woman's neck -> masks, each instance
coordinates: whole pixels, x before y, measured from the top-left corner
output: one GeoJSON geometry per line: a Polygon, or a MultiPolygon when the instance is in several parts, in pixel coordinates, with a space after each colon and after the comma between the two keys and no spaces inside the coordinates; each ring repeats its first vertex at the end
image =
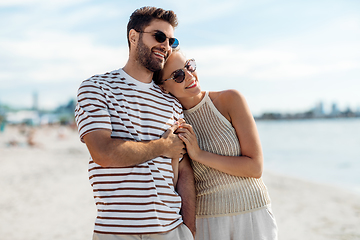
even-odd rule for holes
{"type": "Polygon", "coordinates": [[[189,97],[179,98],[178,99],[182,105],[184,109],[188,110],[194,107],[201,102],[205,95],[205,91],[201,91],[199,94],[193,97],[189,97]]]}

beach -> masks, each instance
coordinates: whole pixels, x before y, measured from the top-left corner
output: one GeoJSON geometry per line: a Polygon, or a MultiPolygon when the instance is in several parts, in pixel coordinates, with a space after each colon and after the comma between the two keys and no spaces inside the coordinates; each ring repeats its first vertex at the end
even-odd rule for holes
{"type": "MultiPolygon", "coordinates": [[[[92,190],[88,180],[87,165],[89,157],[86,146],[79,140],[76,128],[61,126],[47,126],[32,128],[7,126],[4,132],[0,132],[0,184],[2,191],[0,198],[0,238],[8,240],[58,240],[63,239],[80,240],[91,239],[94,221],[96,216],[96,209],[92,195],[92,190]]],[[[307,181],[271,173],[265,169],[263,176],[264,181],[268,188],[272,201],[272,209],[278,224],[279,240],[347,240],[360,239],[360,196],[337,187],[307,181]]]]}

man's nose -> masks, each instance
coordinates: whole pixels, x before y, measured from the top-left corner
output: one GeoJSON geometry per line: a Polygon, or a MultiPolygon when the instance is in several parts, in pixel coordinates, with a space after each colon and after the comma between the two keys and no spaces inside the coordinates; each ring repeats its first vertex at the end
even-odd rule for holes
{"type": "Polygon", "coordinates": [[[169,56],[171,53],[170,51],[172,51],[172,47],[170,46],[169,39],[167,39],[162,43],[161,44],[162,48],[168,52],[170,52],[169,56]]]}

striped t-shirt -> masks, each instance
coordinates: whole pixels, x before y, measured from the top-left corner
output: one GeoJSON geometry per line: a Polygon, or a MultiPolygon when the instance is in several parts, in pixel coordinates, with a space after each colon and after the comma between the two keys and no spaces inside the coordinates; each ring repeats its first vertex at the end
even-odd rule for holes
{"type": "MultiPolygon", "coordinates": [[[[96,164],[90,157],[89,166],[89,177],[97,208],[97,218],[95,223],[94,232],[106,234],[146,234],[167,232],[174,229],[183,222],[180,214],[181,202],[180,196],[175,192],[172,180],[173,174],[170,158],[158,157],[144,163],[131,167],[116,167],[106,168],[96,164]]],[[[182,108],[179,102],[170,95],[162,93],[159,87],[153,83],[143,83],[132,78],[121,69],[100,75],[96,75],[82,82],[78,92],[78,102],[75,112],[75,116],[81,140],[85,134],[96,130],[105,129],[111,130],[113,138],[119,138],[131,141],[144,141],[158,139],[176,121],[182,116],[182,108]]]]}

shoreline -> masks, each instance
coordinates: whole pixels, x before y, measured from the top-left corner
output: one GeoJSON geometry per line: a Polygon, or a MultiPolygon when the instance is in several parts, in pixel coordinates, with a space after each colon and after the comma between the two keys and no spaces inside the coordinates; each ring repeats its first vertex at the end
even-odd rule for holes
{"type": "Polygon", "coordinates": [[[336,191],[342,191],[346,193],[351,194],[360,198],[360,185],[359,187],[355,186],[349,186],[345,184],[335,184],[321,180],[310,179],[303,177],[298,176],[296,175],[292,176],[288,174],[284,174],[273,170],[266,169],[266,166],[264,169],[264,175],[268,175],[280,177],[286,179],[292,179],[292,180],[301,182],[311,184],[322,186],[329,189],[333,189],[336,191]]]}
{"type": "MultiPolygon", "coordinates": [[[[13,240],[34,239],[38,240],[47,239],[57,240],[68,238],[75,240],[91,239],[96,210],[88,177],[87,166],[89,157],[85,144],[81,143],[75,129],[59,126],[36,128],[33,134],[33,146],[26,145],[27,136],[22,129],[10,126],[0,134],[0,182],[4,193],[0,197],[0,235],[13,240]],[[18,145],[8,145],[9,141],[16,139],[18,145]]],[[[360,196],[345,189],[281,175],[265,170],[263,178],[268,189],[272,202],[271,206],[278,225],[280,240],[303,240],[360,239],[360,196]]]]}

